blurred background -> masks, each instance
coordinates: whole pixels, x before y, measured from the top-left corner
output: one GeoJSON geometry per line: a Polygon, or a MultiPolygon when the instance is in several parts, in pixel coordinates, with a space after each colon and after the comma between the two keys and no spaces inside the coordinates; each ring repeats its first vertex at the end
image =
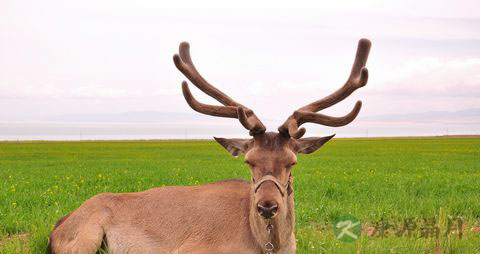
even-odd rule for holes
{"type": "MultiPolygon", "coordinates": [[[[338,137],[414,136],[480,134],[480,2],[472,0],[456,1],[379,1],[238,1],[131,1],[111,0],[57,1],[51,0],[37,1],[1,0],[0,5],[0,140],[171,139],[210,138],[214,135],[230,137],[246,137],[247,133],[236,119],[222,119],[195,113],[186,103],[181,93],[181,81],[186,79],[174,66],[172,58],[182,40],[190,42],[193,61],[202,75],[214,85],[241,103],[253,109],[272,132],[296,109],[329,94],[346,82],[353,61],[358,40],[367,37],[373,44],[367,66],[370,72],[370,82],[344,101],[322,113],[339,116],[350,111],[356,100],[363,100],[363,107],[358,118],[348,126],[335,128],[307,125],[307,136],[328,135],[336,132],[338,137]]],[[[192,91],[198,100],[207,103],[217,103],[192,86],[192,91]]]]}

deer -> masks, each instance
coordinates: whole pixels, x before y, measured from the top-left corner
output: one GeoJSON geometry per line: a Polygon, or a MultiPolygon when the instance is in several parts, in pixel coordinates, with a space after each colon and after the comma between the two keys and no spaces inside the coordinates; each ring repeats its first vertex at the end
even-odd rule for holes
{"type": "Polygon", "coordinates": [[[221,105],[212,105],[201,103],[194,98],[186,81],[182,81],[182,89],[185,100],[191,108],[199,113],[216,117],[235,118],[249,132],[250,138],[240,139],[214,138],[233,156],[243,155],[244,160],[251,173],[251,182],[242,180],[227,180],[195,186],[166,186],[133,193],[101,193],[87,200],[78,208],[58,221],[49,237],[50,250],[52,254],[93,254],[101,250],[109,253],[120,254],[289,254],[296,253],[294,195],[292,170],[297,161],[297,154],[312,154],[335,135],[320,137],[303,137],[306,131],[302,124],[311,123],[334,127],[344,126],[352,122],[360,111],[362,105],[361,101],[357,101],[352,110],[346,115],[339,117],[328,116],[317,112],[334,105],[351,95],[355,90],[366,85],[368,80],[368,71],[365,67],[372,43],[367,39],[361,39],[358,43],[355,59],[349,77],[343,86],[329,95],[294,111],[278,129],[278,132],[267,132],[264,125],[251,109],[237,102],[209,83],[199,73],[192,62],[189,43],[183,41],[179,47],[179,53],[173,56],[174,64],[197,88],[218,101],[221,105]]]}

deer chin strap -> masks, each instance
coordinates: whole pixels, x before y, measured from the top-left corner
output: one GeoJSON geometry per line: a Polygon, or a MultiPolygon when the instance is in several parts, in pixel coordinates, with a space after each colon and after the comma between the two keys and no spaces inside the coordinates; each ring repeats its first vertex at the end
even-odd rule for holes
{"type": "MultiPolygon", "coordinates": [[[[282,185],[274,176],[270,175],[264,175],[254,186],[254,192],[256,193],[263,183],[269,181],[273,182],[279,191],[283,198],[284,194],[285,196],[286,189],[288,189],[290,185],[290,176],[289,179],[285,185],[282,185]]],[[[290,190],[289,193],[290,195],[290,190]]]]}
{"type": "MultiPolygon", "coordinates": [[[[269,181],[273,182],[279,191],[282,197],[284,197],[286,192],[289,197],[293,191],[292,184],[293,178],[291,174],[290,173],[287,183],[283,186],[274,176],[270,175],[266,175],[261,178],[258,182],[254,183],[254,193],[256,193],[263,183],[269,181]]],[[[272,233],[273,227],[272,220],[271,218],[266,220],[267,222],[266,229],[268,236],[269,241],[264,245],[264,253],[267,254],[274,254],[275,252],[275,245],[272,243],[273,239],[272,233]]]]}

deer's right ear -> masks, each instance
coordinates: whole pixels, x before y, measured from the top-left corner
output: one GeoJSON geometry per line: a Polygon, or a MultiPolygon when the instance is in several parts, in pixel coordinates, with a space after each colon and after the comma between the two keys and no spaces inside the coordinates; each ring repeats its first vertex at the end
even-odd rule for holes
{"type": "Polygon", "coordinates": [[[234,156],[236,157],[237,156],[241,153],[245,153],[252,147],[253,143],[253,139],[232,139],[220,138],[214,137],[215,140],[220,144],[229,152],[234,156]]]}

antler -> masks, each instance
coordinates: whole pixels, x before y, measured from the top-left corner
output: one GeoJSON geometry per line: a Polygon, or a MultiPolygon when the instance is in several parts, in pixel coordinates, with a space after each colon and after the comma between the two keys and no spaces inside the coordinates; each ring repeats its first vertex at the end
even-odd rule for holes
{"type": "Polygon", "coordinates": [[[295,139],[301,138],[305,133],[305,128],[298,128],[303,124],[308,122],[320,124],[333,127],[345,126],[355,119],[359,112],[362,104],[361,101],[357,101],[352,111],[343,117],[333,117],[317,113],[316,112],[329,107],[345,99],[357,89],[366,85],[368,80],[368,69],[365,67],[371,46],[371,42],[367,39],[361,39],[358,44],[355,60],[349,77],[346,83],[339,89],[333,93],[323,98],[305,106],[297,110],[278,128],[279,132],[286,134],[295,139]]]}
{"type": "Polygon", "coordinates": [[[235,101],[225,94],[207,82],[199,73],[193,64],[189,50],[189,44],[186,42],[182,42],[179,47],[179,54],[175,54],[173,57],[174,62],[178,70],[179,70],[198,88],[224,105],[225,106],[219,106],[204,104],[197,101],[191,93],[186,81],[182,81],[182,89],[184,97],[191,108],[200,113],[220,117],[237,118],[244,127],[249,130],[250,135],[254,136],[265,132],[266,128],[257,117],[252,110],[235,101]]]}

